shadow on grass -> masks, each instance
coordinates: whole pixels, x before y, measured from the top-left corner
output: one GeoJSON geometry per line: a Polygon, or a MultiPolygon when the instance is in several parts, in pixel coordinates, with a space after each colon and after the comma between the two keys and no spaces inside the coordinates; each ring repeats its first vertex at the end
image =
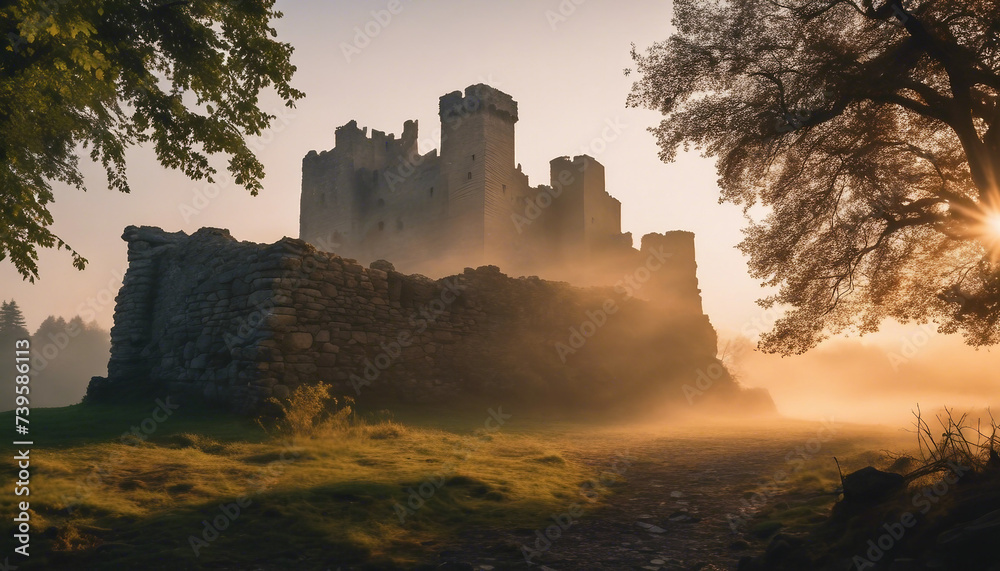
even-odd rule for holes
{"type": "MultiPolygon", "coordinates": [[[[186,433],[211,433],[216,440],[240,440],[248,442],[262,442],[268,437],[252,420],[202,405],[186,405],[164,412],[157,399],[151,398],[147,401],[124,404],[96,404],[82,403],[65,407],[32,409],[29,418],[30,431],[28,437],[38,449],[66,448],[88,443],[119,440],[124,434],[136,431],[154,443],[174,435],[186,433]]],[[[0,423],[10,426],[14,424],[14,411],[0,412],[0,423]]],[[[159,399],[168,409],[175,404],[159,399]]]]}
{"type": "Polygon", "coordinates": [[[301,489],[276,489],[249,496],[250,503],[237,512],[232,505],[238,498],[228,498],[171,510],[144,519],[95,514],[95,525],[78,527],[70,517],[32,546],[34,555],[21,569],[334,569],[345,566],[361,569],[410,569],[436,561],[438,554],[463,530],[479,526],[513,528],[537,526],[562,505],[554,501],[509,501],[503,490],[473,478],[458,476],[449,479],[402,524],[392,506],[398,501],[405,501],[408,489],[418,489],[422,482],[395,484],[352,481],[301,489]]]}

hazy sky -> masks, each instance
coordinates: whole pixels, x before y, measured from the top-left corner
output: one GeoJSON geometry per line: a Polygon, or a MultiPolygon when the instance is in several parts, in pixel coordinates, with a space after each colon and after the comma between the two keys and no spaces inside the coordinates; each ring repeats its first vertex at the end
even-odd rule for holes
{"type": "MultiPolygon", "coordinates": [[[[622,226],[637,239],[646,233],[678,229],[694,231],[705,310],[720,330],[745,331],[764,316],[754,302],[764,292],[747,274],[745,261],[734,246],[741,239],[742,215],[738,207],[718,204],[714,163],[693,153],[668,166],[659,161],[653,136],[646,130],[660,119],[655,112],[624,108],[632,81],[622,71],[631,66],[630,43],[643,48],[670,35],[671,2],[644,0],[624,2],[601,0],[449,0],[430,2],[400,0],[396,15],[387,11],[396,1],[278,1],[285,17],[277,23],[280,38],[295,46],[293,61],[299,68],[293,84],[308,95],[294,110],[285,110],[272,99],[264,107],[280,116],[271,133],[254,144],[268,171],[263,190],[255,199],[223,177],[217,186],[191,181],[158,165],[150,152],[139,148],[130,154],[131,196],[108,190],[100,170],[87,164],[89,191],[85,194],[57,186],[53,230],[91,261],[86,272],[73,270],[67,252],[42,251],[38,284],[24,283],[8,262],[0,263],[0,298],[15,298],[23,307],[32,331],[47,314],[95,316],[102,327],[111,327],[114,301],[126,263],[122,230],[128,225],[152,225],[191,232],[205,226],[228,228],[237,239],[264,242],[297,235],[301,159],[308,151],[332,148],[334,129],[355,118],[361,126],[399,134],[406,119],[419,119],[423,153],[436,147],[438,96],[477,83],[487,83],[513,96],[520,106],[515,155],[534,185],[548,182],[548,161],[557,156],[589,153],[606,166],[607,190],[622,202],[622,226]],[[610,140],[601,139],[609,123],[619,126],[610,140]]],[[[913,329],[897,328],[877,339],[890,350],[898,350],[913,329]]],[[[984,354],[960,349],[951,351],[959,359],[982,359],[984,354]]],[[[746,374],[749,384],[768,385],[768,379],[746,374]]]]}

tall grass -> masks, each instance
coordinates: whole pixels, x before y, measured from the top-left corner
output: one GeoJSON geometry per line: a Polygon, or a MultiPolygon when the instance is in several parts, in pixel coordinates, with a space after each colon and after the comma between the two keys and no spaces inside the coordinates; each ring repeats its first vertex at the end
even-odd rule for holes
{"type": "Polygon", "coordinates": [[[257,421],[268,433],[273,430],[286,437],[311,439],[335,437],[365,437],[373,439],[397,438],[406,432],[405,426],[394,421],[388,411],[379,411],[370,420],[362,417],[353,409],[354,401],[351,397],[338,398],[331,394],[332,386],[322,382],[314,384],[302,384],[288,398],[282,399],[271,397],[268,401],[277,411],[276,417],[262,417],[257,421]]]}

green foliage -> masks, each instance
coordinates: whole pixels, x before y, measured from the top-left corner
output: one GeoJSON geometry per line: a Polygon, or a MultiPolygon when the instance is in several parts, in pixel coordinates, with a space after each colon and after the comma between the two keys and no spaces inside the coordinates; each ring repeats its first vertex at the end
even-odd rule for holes
{"type": "Polygon", "coordinates": [[[854,328],[863,333],[875,331],[884,319],[938,321],[942,332],[962,332],[971,345],[1000,343],[1000,116],[996,99],[1000,89],[1000,4],[995,0],[910,1],[794,0],[787,2],[713,2],[678,0],[673,4],[676,33],[643,54],[632,51],[640,76],[629,99],[630,105],[656,109],[666,116],[654,130],[664,161],[673,161],[679,148],[694,146],[717,158],[723,200],[746,207],[760,206],[765,218],[750,224],[740,248],[748,256],[751,275],[780,290],[760,304],[792,308],[761,341],[764,349],[787,354],[805,351],[830,335],[854,328]]]}
{"type": "Polygon", "coordinates": [[[52,182],[61,182],[85,191],[78,164],[80,148],[105,168],[110,188],[129,193],[125,155],[130,146],[151,143],[162,166],[181,170],[192,179],[211,181],[216,172],[209,162],[209,155],[221,153],[229,155],[228,169],[235,181],[255,195],[260,190],[264,169],[243,138],[260,134],[275,117],[259,109],[261,92],[272,88],[289,108],[304,95],[288,84],[296,68],[290,63],[291,46],[273,39],[276,33],[269,23],[282,15],[273,8],[274,0],[223,1],[219,0],[10,0],[0,5],[0,261],[9,257],[21,275],[31,281],[38,277],[37,248],[64,248],[72,252],[74,265],[82,270],[88,261],[49,229],[53,221],[48,205],[53,201],[52,182]]]}

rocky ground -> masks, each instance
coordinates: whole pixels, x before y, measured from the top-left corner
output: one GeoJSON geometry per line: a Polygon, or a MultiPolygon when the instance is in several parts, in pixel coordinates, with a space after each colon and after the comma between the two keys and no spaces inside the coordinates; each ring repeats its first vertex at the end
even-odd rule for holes
{"type": "MultiPolygon", "coordinates": [[[[558,529],[469,530],[459,543],[440,554],[444,569],[539,569],[551,571],[645,569],[662,571],[735,569],[740,557],[761,552],[766,544],[746,533],[747,525],[739,525],[734,532],[728,516],[741,514],[746,494],[783,471],[792,472],[788,457],[797,450],[803,451],[821,427],[804,427],[779,433],[708,435],[687,434],[645,438],[602,437],[589,439],[567,454],[594,467],[595,476],[603,471],[613,493],[607,506],[593,507],[585,501],[575,510],[569,500],[564,514],[553,514],[552,525],[564,524],[558,529]],[[617,468],[622,472],[612,485],[606,471],[617,468]]],[[[788,499],[773,494],[767,501],[779,502],[788,499]]],[[[817,449],[814,453],[818,459],[825,451],[817,449]]],[[[836,447],[836,441],[823,446],[836,447]]]]}

